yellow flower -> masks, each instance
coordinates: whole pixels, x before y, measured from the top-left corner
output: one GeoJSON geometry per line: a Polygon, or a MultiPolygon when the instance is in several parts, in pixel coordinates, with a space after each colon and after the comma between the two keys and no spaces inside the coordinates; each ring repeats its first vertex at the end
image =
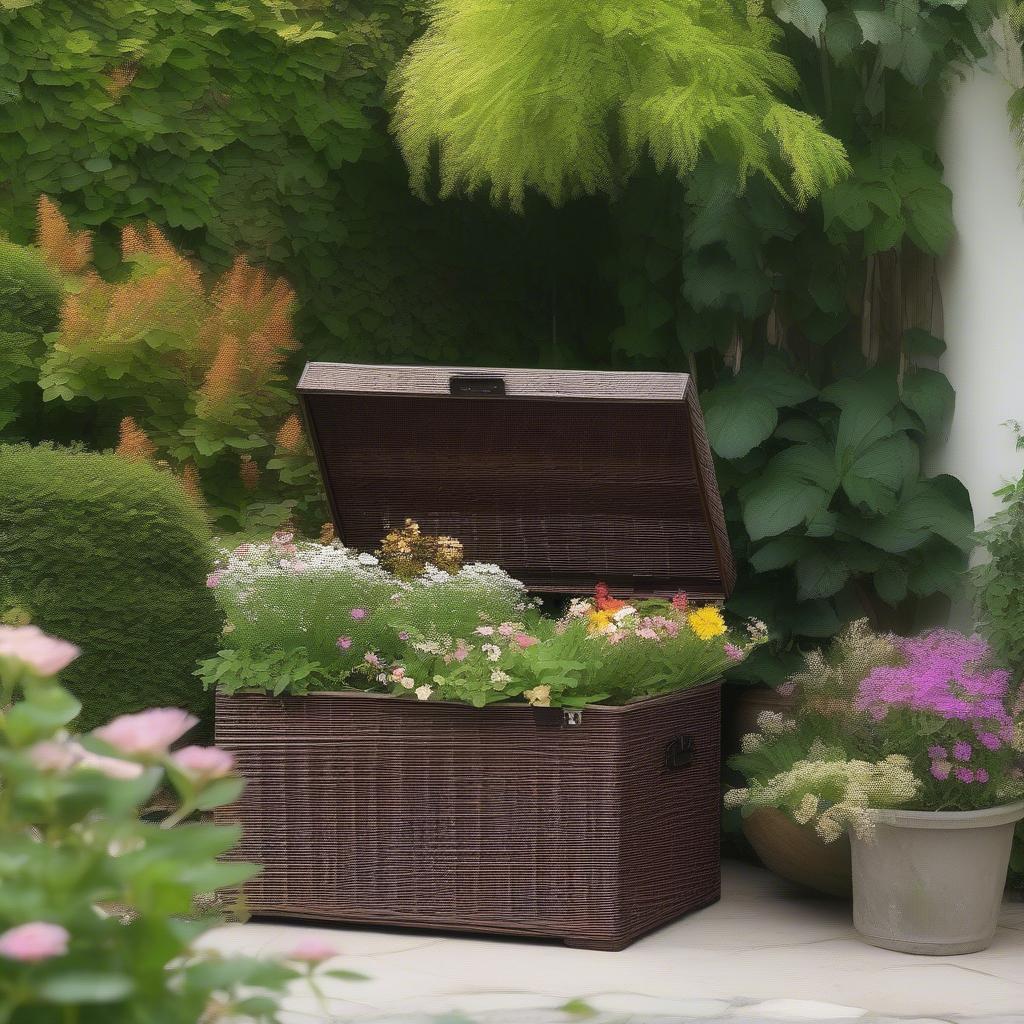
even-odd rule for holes
{"type": "Polygon", "coordinates": [[[551,693],[550,686],[546,685],[541,685],[532,689],[524,691],[523,695],[525,696],[531,705],[541,707],[549,707],[551,693]]]}
{"type": "Polygon", "coordinates": [[[701,639],[706,641],[721,635],[726,632],[726,624],[719,610],[712,606],[705,606],[690,613],[687,617],[688,624],[695,634],[701,639]]]}
{"type": "Polygon", "coordinates": [[[597,634],[606,632],[614,626],[613,617],[613,613],[605,610],[595,610],[588,613],[588,632],[592,634],[597,634]]]}

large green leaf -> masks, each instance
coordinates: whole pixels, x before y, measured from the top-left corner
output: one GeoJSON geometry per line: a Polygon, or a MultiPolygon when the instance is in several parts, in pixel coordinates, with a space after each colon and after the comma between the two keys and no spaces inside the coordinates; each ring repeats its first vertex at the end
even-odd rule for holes
{"type": "Polygon", "coordinates": [[[739,387],[731,386],[711,394],[705,404],[704,414],[708,438],[715,453],[724,459],[736,459],[741,457],[770,437],[776,425],[778,416],[776,406],[767,399],[750,393],[739,387]]]}
{"type": "Polygon", "coordinates": [[[741,490],[740,497],[744,524],[752,540],[777,536],[820,513],[826,509],[838,483],[835,467],[828,454],[813,446],[804,444],[788,449],[774,458],[758,478],[741,490]]]}
{"type": "Polygon", "coordinates": [[[904,377],[902,401],[919,416],[927,433],[937,433],[947,425],[952,415],[955,401],[955,392],[947,377],[940,372],[930,369],[918,368],[904,377]]]}
{"type": "Polygon", "coordinates": [[[749,562],[756,572],[763,572],[778,569],[793,564],[806,551],[808,542],[803,538],[796,536],[790,536],[774,539],[759,547],[750,557],[749,562]]]}
{"type": "Polygon", "coordinates": [[[800,600],[810,600],[831,597],[843,587],[849,577],[849,570],[837,556],[839,552],[821,547],[816,547],[800,557],[796,565],[796,574],[798,585],[798,596],[800,600]]]}
{"type": "Polygon", "coordinates": [[[902,431],[874,442],[859,454],[846,469],[842,477],[842,487],[853,504],[875,514],[888,512],[895,506],[898,493],[908,481],[916,479],[919,468],[919,449],[902,431]]]}

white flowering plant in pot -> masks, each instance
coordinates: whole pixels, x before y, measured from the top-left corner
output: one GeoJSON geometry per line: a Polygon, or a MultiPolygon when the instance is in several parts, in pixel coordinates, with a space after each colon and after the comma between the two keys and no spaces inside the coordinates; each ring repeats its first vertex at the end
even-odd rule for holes
{"type": "Polygon", "coordinates": [[[281,961],[224,957],[194,948],[195,939],[223,919],[218,913],[196,911],[196,897],[243,882],[259,870],[255,865],[217,860],[237,842],[238,831],[188,818],[236,799],[243,782],[233,774],[231,754],[214,747],[171,748],[196,722],[187,712],[165,707],[119,718],[87,735],[75,736],[67,730],[79,711],[78,701],[57,681],[57,674],[79,654],[77,647],[30,626],[0,626],[0,1024],[212,1024],[217,1020],[275,1022],[285,986],[303,979],[312,984],[334,972],[322,965],[335,951],[318,943],[304,943],[281,961]],[[161,785],[175,793],[177,808],[160,823],[143,819],[141,810],[161,785]]]}
{"type": "Polygon", "coordinates": [[[848,832],[851,838],[855,924],[870,942],[911,952],[956,953],[981,949],[991,940],[1007,867],[1014,823],[1024,816],[1022,698],[982,637],[935,629],[912,639],[873,633],[862,620],[841,633],[828,652],[809,654],[806,669],[787,682],[797,702],[793,721],[771,713],[762,716],[760,732],[744,737],[743,752],[730,762],[746,776],[747,784],[726,793],[727,806],[742,808],[746,815],[769,807],[784,812],[828,843],[848,832]]]}

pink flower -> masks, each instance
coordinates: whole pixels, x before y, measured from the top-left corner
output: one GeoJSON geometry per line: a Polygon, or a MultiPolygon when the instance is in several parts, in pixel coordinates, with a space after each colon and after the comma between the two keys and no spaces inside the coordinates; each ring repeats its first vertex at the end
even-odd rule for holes
{"type": "Polygon", "coordinates": [[[172,708],[155,708],[135,714],[124,715],[93,731],[94,736],[116,748],[119,752],[132,756],[159,756],[165,754],[168,747],[197,724],[198,719],[184,710],[172,708]]]}
{"type": "Polygon", "coordinates": [[[513,625],[509,623],[503,623],[498,628],[498,633],[505,638],[509,638],[513,636],[515,632],[513,625]]]}
{"type": "Polygon", "coordinates": [[[366,609],[361,607],[351,609],[350,613],[351,618],[355,620],[360,621],[366,618],[368,613],[366,609]]]}
{"type": "Polygon", "coordinates": [[[352,645],[353,641],[351,637],[347,636],[340,636],[336,642],[336,646],[341,650],[348,650],[352,645]]]}
{"type": "Polygon", "coordinates": [[[934,760],[941,760],[947,758],[948,752],[945,746],[935,745],[927,748],[928,756],[934,760]]]}
{"type": "Polygon", "coordinates": [[[410,635],[408,631],[403,630],[398,633],[398,638],[402,641],[409,641],[410,635]]]}
{"type": "Polygon", "coordinates": [[[211,589],[215,589],[219,586],[222,579],[223,573],[218,570],[209,574],[206,579],[206,586],[211,589]]]}
{"type": "Polygon", "coordinates": [[[339,955],[337,949],[329,943],[315,936],[310,936],[299,941],[286,956],[288,960],[312,963],[319,963],[339,955]]]}
{"type": "Polygon", "coordinates": [[[1002,744],[1002,741],[999,736],[991,732],[980,732],[978,735],[979,742],[989,750],[998,750],[1002,744]]]}
{"type": "Polygon", "coordinates": [[[539,642],[537,638],[523,633],[517,633],[515,636],[515,640],[519,647],[525,649],[534,646],[539,642]]]}
{"type": "Polygon", "coordinates": [[[989,773],[986,769],[982,768],[975,773],[975,778],[977,782],[983,784],[988,783],[990,777],[989,773]]]}
{"type": "Polygon", "coordinates": [[[467,648],[461,645],[458,645],[453,653],[453,656],[456,661],[461,662],[465,660],[468,656],[469,652],[467,648]]]}
{"type": "Polygon", "coordinates": [[[965,761],[969,760],[972,754],[972,748],[970,744],[964,741],[957,741],[953,748],[953,755],[956,760],[961,761],[965,761]]]}
{"type": "Polygon", "coordinates": [[[406,675],[406,671],[403,667],[399,666],[394,669],[392,673],[392,678],[396,680],[400,680],[406,675]]]}
{"type": "Polygon", "coordinates": [[[651,640],[658,640],[658,635],[654,629],[647,627],[643,627],[636,630],[636,636],[642,639],[651,640]]]}
{"type": "Polygon", "coordinates": [[[796,687],[795,683],[791,681],[787,681],[777,687],[777,692],[783,696],[792,696],[796,691],[796,687]]]}
{"type": "Polygon", "coordinates": [[[70,936],[66,929],[51,923],[38,921],[28,923],[12,928],[0,935],[0,956],[24,963],[34,963],[66,954],[70,936]]]}
{"type": "Polygon", "coordinates": [[[930,767],[930,772],[934,778],[940,781],[946,781],[949,777],[951,766],[948,761],[933,761],[930,767]]]}
{"type": "Polygon", "coordinates": [[[192,745],[184,748],[173,754],[171,759],[177,768],[195,781],[206,781],[223,777],[231,773],[234,766],[234,755],[215,746],[205,747],[192,745]]]}
{"type": "Polygon", "coordinates": [[[370,651],[364,652],[364,661],[374,667],[380,667],[381,663],[379,657],[374,653],[370,651]]]}
{"type": "Polygon", "coordinates": [[[294,537],[293,533],[285,531],[277,531],[272,536],[272,542],[277,545],[281,546],[290,544],[294,537]]]}
{"type": "Polygon", "coordinates": [[[0,658],[9,657],[20,660],[30,666],[39,675],[52,676],[58,673],[80,655],[80,648],[68,642],[48,635],[33,624],[19,627],[0,626],[0,658]]]}
{"type": "Polygon", "coordinates": [[[958,767],[955,771],[955,776],[961,783],[970,784],[975,781],[975,773],[970,769],[963,767],[958,767]]]}
{"type": "Polygon", "coordinates": [[[743,660],[744,654],[741,648],[731,642],[727,642],[724,646],[724,651],[727,657],[734,661],[739,661],[743,660]]]}
{"type": "Polygon", "coordinates": [[[680,591],[673,597],[671,602],[674,609],[680,613],[686,612],[688,605],[688,599],[685,592],[680,591]]]}
{"type": "Polygon", "coordinates": [[[239,558],[245,558],[249,553],[252,546],[248,543],[242,543],[235,548],[232,552],[232,556],[239,558]]]}
{"type": "Polygon", "coordinates": [[[478,635],[486,637],[492,636],[495,631],[493,626],[479,626],[473,631],[478,635]]]}
{"type": "Polygon", "coordinates": [[[77,763],[79,756],[74,746],[70,744],[53,741],[43,741],[33,745],[27,752],[29,759],[38,770],[45,772],[61,773],[69,770],[77,763]]]}
{"type": "Polygon", "coordinates": [[[96,754],[81,748],[81,755],[76,766],[83,769],[96,771],[111,779],[120,780],[127,780],[138,778],[143,772],[143,766],[135,762],[107,756],[96,754]]]}

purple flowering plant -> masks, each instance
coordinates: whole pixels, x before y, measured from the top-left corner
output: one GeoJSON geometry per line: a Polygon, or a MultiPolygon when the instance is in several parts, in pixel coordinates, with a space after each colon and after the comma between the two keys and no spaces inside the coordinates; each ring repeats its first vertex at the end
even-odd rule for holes
{"type": "Polygon", "coordinates": [[[972,809],[1004,803],[1024,795],[1024,773],[1021,768],[1022,729],[1019,703],[1011,687],[1010,673],[995,663],[985,639],[939,628],[914,638],[891,638],[896,652],[891,664],[876,666],[858,683],[852,710],[863,719],[859,745],[868,745],[884,753],[901,753],[910,757],[922,784],[918,800],[922,808],[938,810],[972,809]]]}

